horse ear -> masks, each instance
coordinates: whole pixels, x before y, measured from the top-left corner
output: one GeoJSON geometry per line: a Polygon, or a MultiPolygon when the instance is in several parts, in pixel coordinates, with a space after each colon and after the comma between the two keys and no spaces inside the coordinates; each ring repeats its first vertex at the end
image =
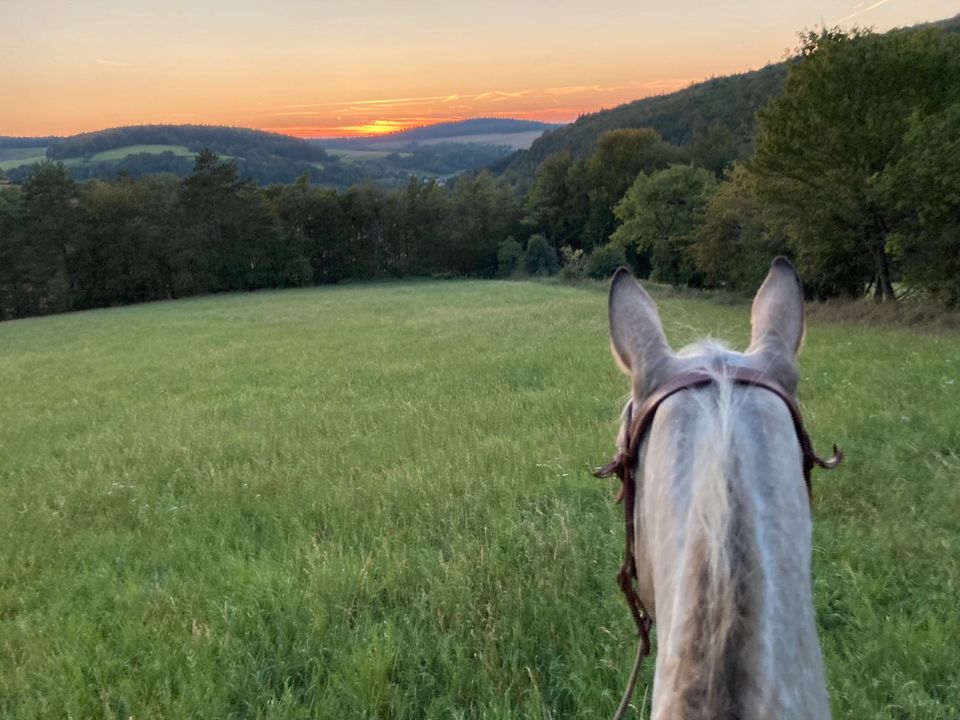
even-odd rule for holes
{"type": "Polygon", "coordinates": [[[622,267],[616,271],[611,282],[609,297],[609,314],[611,349],[614,356],[623,371],[632,376],[635,392],[639,398],[648,393],[657,383],[662,370],[674,356],[666,340],[655,303],[643,288],[638,284],[629,270],[622,267]]]}
{"type": "Polygon", "coordinates": [[[778,355],[788,355],[792,362],[802,342],[804,330],[803,290],[799,276],[791,262],[783,256],[778,256],[772,262],[766,278],[754,298],[751,314],[752,334],[748,353],[753,352],[778,355]]]}

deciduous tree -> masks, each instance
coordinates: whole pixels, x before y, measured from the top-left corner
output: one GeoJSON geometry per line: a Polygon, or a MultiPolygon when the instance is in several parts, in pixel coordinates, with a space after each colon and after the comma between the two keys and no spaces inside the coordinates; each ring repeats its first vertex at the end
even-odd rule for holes
{"type": "Polygon", "coordinates": [[[648,173],[665,168],[670,164],[678,162],[683,158],[683,152],[678,148],[664,141],[656,131],[650,128],[610,130],[599,138],[596,149],[586,163],[586,182],[589,189],[589,204],[588,217],[583,235],[585,248],[605,244],[616,226],[614,207],[641,172],[648,173]]]}
{"type": "Polygon", "coordinates": [[[651,257],[652,279],[678,286],[699,283],[700,279],[690,253],[693,232],[707,200],[716,187],[716,180],[711,172],[688,165],[674,165],[666,169],[649,174],[641,173],[615,208],[616,217],[622,222],[610,239],[625,247],[632,246],[641,252],[649,252],[651,257]]]}
{"type": "Polygon", "coordinates": [[[960,103],[955,103],[942,112],[912,115],[898,160],[879,177],[874,187],[878,201],[891,212],[893,230],[889,237],[889,251],[900,265],[905,283],[953,304],[960,302],[960,103]]]}
{"type": "Polygon", "coordinates": [[[823,30],[805,34],[782,93],[760,112],[757,151],[750,167],[760,180],[757,185],[759,196],[783,222],[803,276],[810,279],[818,295],[860,295],[867,283],[874,282],[878,299],[894,300],[894,275],[889,244],[893,214],[870,186],[900,156],[910,117],[918,112],[925,116],[941,111],[960,93],[960,39],[933,28],[876,34],[866,31],[823,30]]]}
{"type": "Polygon", "coordinates": [[[768,271],[771,258],[789,251],[782,232],[775,228],[765,216],[756,195],[753,179],[744,166],[738,164],[733,166],[706,203],[701,220],[693,234],[693,243],[690,250],[695,265],[708,286],[744,289],[757,287],[768,271]]]}

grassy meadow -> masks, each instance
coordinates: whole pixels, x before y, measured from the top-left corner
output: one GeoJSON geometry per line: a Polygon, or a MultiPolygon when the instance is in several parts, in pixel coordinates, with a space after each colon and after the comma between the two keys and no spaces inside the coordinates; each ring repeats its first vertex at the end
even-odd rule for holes
{"type": "Polygon", "coordinates": [[[440,144],[453,141],[464,143],[472,143],[510,146],[513,150],[528,149],[537,139],[543,135],[543,130],[528,131],[505,133],[486,133],[471,135],[456,136],[455,138],[438,138],[423,140],[419,142],[425,145],[440,144]]]}
{"type": "Polygon", "coordinates": [[[39,162],[45,158],[46,147],[29,147],[25,148],[0,148],[0,170],[7,170],[21,165],[39,162]]]}
{"type": "MultiPolygon", "coordinates": [[[[68,167],[94,162],[121,161],[130,155],[143,153],[150,154],[161,154],[165,152],[173,152],[176,156],[192,157],[196,154],[192,152],[185,146],[179,145],[131,145],[95,153],[88,158],[77,157],[60,160],[68,167]]],[[[0,148],[0,170],[8,170],[24,165],[28,165],[40,162],[46,158],[46,147],[31,147],[29,148],[0,148]]],[[[231,156],[220,156],[226,158],[231,156]]]]}
{"type": "MultiPolygon", "coordinates": [[[[608,354],[605,295],[600,289],[517,282],[402,282],[212,297],[1,323],[0,333],[0,718],[608,718],[615,708],[635,651],[632,622],[614,582],[622,547],[622,512],[612,504],[616,481],[595,481],[587,470],[608,460],[627,383],[608,354]]],[[[801,358],[801,401],[817,448],[838,442],[848,455],[842,469],[814,474],[815,596],[834,712],[837,718],[958,718],[960,623],[960,336],[813,322],[801,358]]],[[[743,346],[749,334],[747,306],[665,295],[659,306],[675,348],[706,334],[743,346]]],[[[641,706],[653,669],[649,662],[634,700],[641,706]]]]}
{"type": "Polygon", "coordinates": [[[171,152],[177,156],[193,158],[196,153],[192,151],[185,146],[179,145],[132,145],[103,151],[93,154],[90,158],[91,161],[115,161],[122,160],[130,155],[137,154],[161,154],[165,152],[171,152]]]}
{"type": "Polygon", "coordinates": [[[392,150],[341,149],[336,148],[325,150],[330,155],[357,162],[370,161],[379,161],[389,156],[394,153],[401,157],[408,157],[412,154],[408,152],[399,152],[392,150]]]}

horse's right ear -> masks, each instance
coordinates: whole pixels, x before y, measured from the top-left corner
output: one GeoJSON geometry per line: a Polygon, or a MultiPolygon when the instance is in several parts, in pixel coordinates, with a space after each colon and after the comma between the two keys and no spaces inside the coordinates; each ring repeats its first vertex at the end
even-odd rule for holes
{"type": "Polygon", "coordinates": [[[634,392],[639,397],[646,395],[657,383],[658,376],[668,361],[674,356],[666,340],[656,305],[644,289],[638,284],[629,270],[622,267],[616,271],[611,282],[609,296],[609,315],[611,347],[614,357],[625,373],[631,375],[634,385],[634,392]]]}
{"type": "Polygon", "coordinates": [[[767,276],[754,298],[751,313],[752,334],[749,351],[783,352],[792,356],[796,354],[801,344],[804,332],[803,292],[800,278],[792,263],[786,257],[778,256],[772,262],[767,276]]]}
{"type": "Polygon", "coordinates": [[[752,335],[747,354],[759,358],[764,371],[781,384],[788,392],[795,393],[798,380],[795,358],[803,339],[804,323],[803,291],[799,276],[791,262],[782,256],[773,260],[766,278],[754,298],[751,313],[752,335]]]}

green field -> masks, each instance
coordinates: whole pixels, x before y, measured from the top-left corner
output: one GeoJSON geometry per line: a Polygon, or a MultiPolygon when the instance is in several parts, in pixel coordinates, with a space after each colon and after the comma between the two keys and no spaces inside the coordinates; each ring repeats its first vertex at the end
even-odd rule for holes
{"type": "Polygon", "coordinates": [[[534,130],[521,132],[505,133],[493,133],[457,136],[452,138],[437,138],[420,141],[424,145],[429,145],[453,142],[509,146],[514,150],[527,149],[543,134],[543,130],[534,130]]]}
{"type": "MultiPolygon", "coordinates": [[[[621,511],[611,503],[615,482],[594,480],[587,469],[607,461],[627,384],[609,357],[604,291],[520,282],[411,282],[221,296],[0,323],[0,718],[608,718],[615,707],[635,649],[632,624],[614,581],[622,546],[621,511]]],[[[815,596],[835,715],[839,718],[956,718],[960,701],[958,672],[960,565],[960,337],[813,323],[801,359],[801,399],[815,444],[824,451],[836,440],[848,455],[842,469],[814,476],[815,596]]],[[[748,307],[666,297],[660,303],[669,337],[676,347],[706,333],[742,345],[748,336],[748,307]]],[[[649,663],[636,696],[639,705],[652,671],[649,663]]]]}
{"type": "MultiPolygon", "coordinates": [[[[61,160],[68,167],[88,162],[119,161],[130,155],[139,153],[156,154],[167,152],[172,152],[176,155],[186,157],[192,157],[196,154],[192,152],[185,146],[173,145],[137,145],[122,147],[100,152],[93,155],[88,159],[78,157],[61,160]]],[[[46,158],[45,152],[47,148],[13,148],[9,149],[0,149],[0,171],[39,162],[46,158]]],[[[220,156],[227,159],[231,156],[220,156]]]]}
{"type": "MultiPolygon", "coordinates": [[[[416,144],[425,146],[443,144],[476,144],[502,146],[510,146],[513,150],[528,149],[536,139],[543,135],[544,131],[539,129],[526,131],[497,133],[487,133],[467,135],[443,136],[416,140],[416,144]]],[[[368,141],[388,151],[408,146],[411,140],[407,138],[392,140],[388,137],[382,139],[372,138],[368,141]]],[[[338,152],[327,150],[332,153],[338,152]]]]}
{"type": "Polygon", "coordinates": [[[29,147],[27,148],[0,148],[0,170],[5,170],[27,164],[31,164],[39,162],[45,158],[46,147],[29,147]]]}
{"type": "Polygon", "coordinates": [[[165,152],[171,152],[178,156],[189,157],[196,155],[185,146],[177,145],[135,145],[133,146],[126,146],[96,153],[90,157],[90,161],[111,161],[122,160],[128,156],[134,154],[161,154],[165,152]]]}
{"type": "Polygon", "coordinates": [[[372,150],[350,149],[326,149],[325,151],[330,155],[357,162],[372,161],[380,160],[389,156],[395,154],[401,157],[410,157],[412,153],[408,152],[400,152],[392,150],[372,150]]]}

